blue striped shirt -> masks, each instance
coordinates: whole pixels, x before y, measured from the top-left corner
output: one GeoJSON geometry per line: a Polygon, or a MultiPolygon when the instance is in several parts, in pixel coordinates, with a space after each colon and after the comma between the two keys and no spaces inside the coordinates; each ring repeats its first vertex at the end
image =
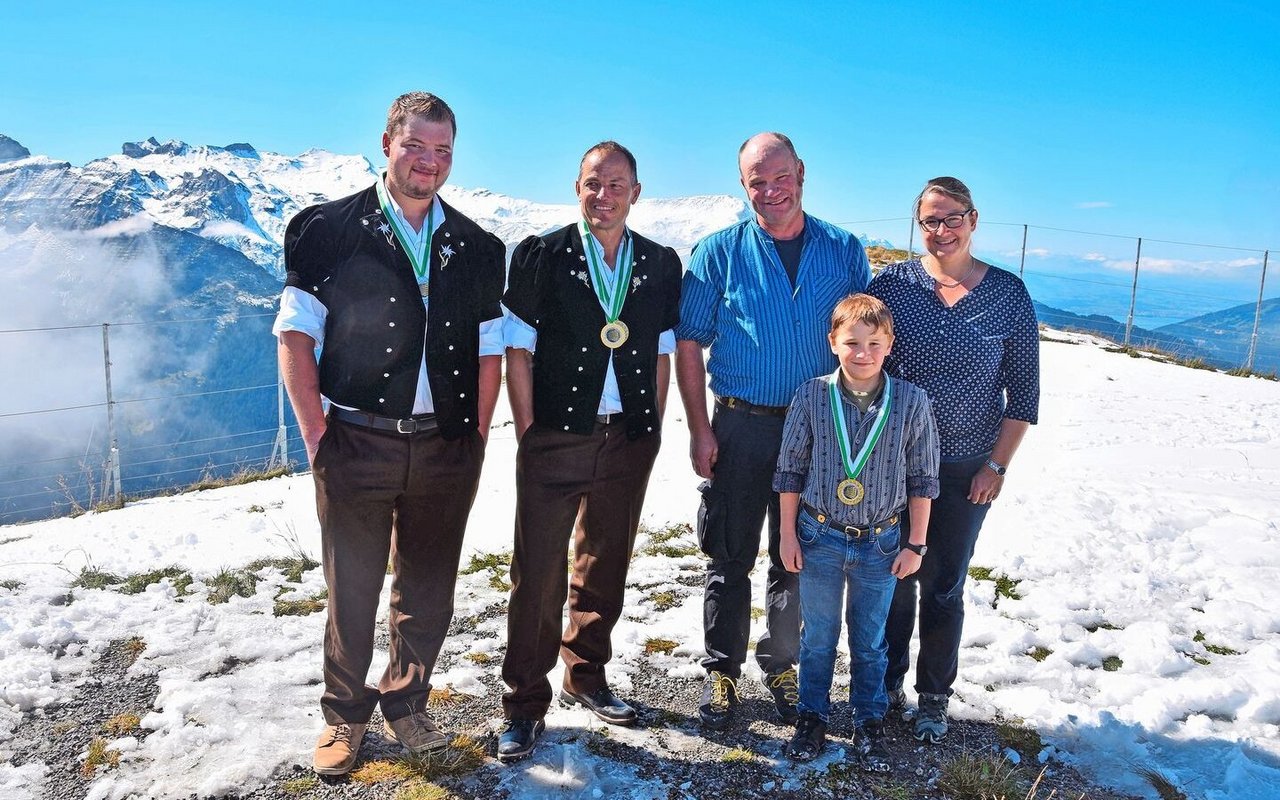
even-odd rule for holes
{"type": "MultiPolygon", "coordinates": [[[[860,504],[851,507],[837,500],[836,487],[846,477],[828,393],[830,375],[808,381],[799,388],[787,414],[773,487],[776,492],[798,492],[804,502],[828,515],[835,524],[865,527],[889,518],[906,507],[908,497],[936,497],[939,492],[939,442],[928,398],[923,390],[903,380],[893,380],[889,421],[858,478],[866,492],[860,504]]],[[[843,390],[839,394],[843,407],[852,457],[856,455],[870,433],[883,402],[883,393],[863,415],[843,390]]]]}
{"type": "Polygon", "coordinates": [[[991,265],[975,288],[949,308],[936,296],[934,280],[917,259],[885,266],[866,291],[886,302],[894,317],[895,339],[885,365],[889,373],[915,383],[928,393],[937,420],[943,462],[959,461],[989,453],[996,442],[1003,418],[1037,423],[1039,399],[1039,335],[1033,304],[1023,282],[1012,273],[991,265]]]}
{"type": "Polygon", "coordinates": [[[867,259],[860,241],[849,232],[806,214],[802,256],[794,288],[781,263],[772,237],[764,231],[754,217],[707,236],[696,245],[683,280],[677,339],[692,340],[709,349],[710,390],[716,395],[736,397],[758,405],[786,406],[801,382],[833,371],[837,363],[827,340],[831,310],[846,295],[862,291],[871,279],[867,259]]]}

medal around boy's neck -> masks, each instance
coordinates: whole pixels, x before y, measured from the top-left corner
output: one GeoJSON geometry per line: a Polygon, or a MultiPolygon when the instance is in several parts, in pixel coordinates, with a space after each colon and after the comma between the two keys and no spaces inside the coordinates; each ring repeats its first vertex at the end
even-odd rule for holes
{"type": "Polygon", "coordinates": [[[882,372],[878,372],[871,378],[864,380],[857,380],[850,377],[842,368],[841,373],[841,387],[855,397],[867,397],[872,395],[881,387],[883,380],[882,372]]]}

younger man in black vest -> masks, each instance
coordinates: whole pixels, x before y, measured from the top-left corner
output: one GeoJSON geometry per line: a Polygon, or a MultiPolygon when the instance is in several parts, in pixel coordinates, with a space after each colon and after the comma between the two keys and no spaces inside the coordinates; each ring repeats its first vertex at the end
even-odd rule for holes
{"type": "Polygon", "coordinates": [[[487,434],[500,382],[503,243],[437,197],[451,170],[456,123],[452,110],[435,95],[414,91],[397,98],[389,110],[382,148],[388,159],[386,173],[361,192],[303,210],[290,221],[284,239],[286,282],[275,327],[281,371],[299,424],[314,477],[328,605],[321,707],[326,725],[314,751],[313,770],[322,775],[340,775],[351,771],[373,709],[381,707],[386,735],[419,754],[444,748],[449,740],[426,711],[432,670],[450,623],[458,562],[467,519],[477,488],[487,434]],[[393,578],[390,595],[388,664],[376,688],[365,683],[374,651],[376,615],[390,557],[393,578]],[[321,396],[331,401],[326,415],[321,396]]]}
{"type": "Polygon", "coordinates": [[[583,220],[544,236],[525,239],[513,253],[504,302],[509,314],[503,328],[507,347],[507,385],[519,440],[516,474],[517,507],[507,650],[502,675],[512,689],[502,698],[507,725],[499,740],[498,758],[509,762],[530,754],[553,696],[548,674],[559,652],[566,665],[561,700],[583,704],[606,723],[633,725],[636,712],[611,692],[604,669],[611,656],[610,632],[621,614],[626,575],[649,476],[658,449],[679,305],[681,266],[676,253],[626,229],[626,216],[641,192],[634,156],[617,142],[605,141],[586,151],[575,186],[583,220]],[[568,590],[569,622],[562,627],[567,543],[572,532],[575,560],[568,590]]]}

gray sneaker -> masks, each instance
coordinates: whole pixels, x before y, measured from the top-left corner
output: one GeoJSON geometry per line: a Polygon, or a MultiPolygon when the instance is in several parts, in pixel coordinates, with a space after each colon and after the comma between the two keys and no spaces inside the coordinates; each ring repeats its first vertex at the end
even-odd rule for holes
{"type": "Polygon", "coordinates": [[[919,711],[915,721],[913,733],[917,740],[937,744],[944,738],[948,730],[948,714],[947,710],[949,697],[945,694],[935,694],[921,693],[919,700],[919,711]]]}
{"type": "Polygon", "coordinates": [[[888,706],[886,714],[886,719],[891,718],[896,718],[909,723],[914,717],[914,711],[908,707],[906,692],[901,688],[887,690],[888,706]]]}

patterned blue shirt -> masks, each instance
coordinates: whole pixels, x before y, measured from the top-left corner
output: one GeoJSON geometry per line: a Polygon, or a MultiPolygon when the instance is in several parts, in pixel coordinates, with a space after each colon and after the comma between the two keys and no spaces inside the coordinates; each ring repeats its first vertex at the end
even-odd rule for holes
{"type": "Polygon", "coordinates": [[[715,395],[736,397],[758,405],[785,406],[801,382],[834,370],[836,362],[827,340],[831,310],[844,296],[864,290],[871,276],[862,244],[849,232],[805,214],[804,245],[794,288],[780,261],[772,238],[763,230],[754,217],[707,236],[696,245],[683,280],[677,339],[692,340],[711,350],[707,366],[711,390],[715,395]]]}
{"type": "MultiPolygon", "coordinates": [[[[890,417],[878,442],[857,479],[864,485],[865,496],[860,504],[851,507],[837,500],[836,487],[846,477],[828,393],[831,375],[809,380],[799,388],[787,414],[773,487],[776,492],[799,492],[804,502],[828,515],[834,523],[864,527],[889,518],[906,507],[908,497],[936,497],[939,492],[939,442],[928,398],[923,390],[903,380],[893,380],[890,417]]],[[[840,398],[843,407],[852,457],[856,455],[872,430],[885,395],[874,401],[864,415],[842,390],[840,398]]]]}
{"type": "Polygon", "coordinates": [[[953,306],[948,308],[935,293],[935,282],[918,259],[888,265],[872,282],[866,291],[884,301],[894,315],[895,341],[885,366],[890,373],[923,387],[932,402],[941,441],[941,455],[944,462],[958,461],[989,453],[996,442],[1003,417],[1035,424],[1038,420],[1039,388],[1039,337],[1033,304],[1023,282],[1012,273],[990,265],[983,279],[953,306]]]}

